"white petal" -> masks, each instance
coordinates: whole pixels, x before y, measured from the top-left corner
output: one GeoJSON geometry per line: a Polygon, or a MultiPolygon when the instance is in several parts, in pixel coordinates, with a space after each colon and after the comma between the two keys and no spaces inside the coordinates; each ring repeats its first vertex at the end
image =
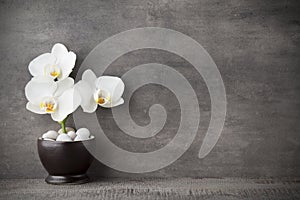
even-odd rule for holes
{"type": "Polygon", "coordinates": [[[60,81],[57,81],[57,89],[54,96],[57,97],[61,95],[62,95],[62,93],[71,88],[74,86],[74,79],[69,77],[60,81]]]}
{"type": "Polygon", "coordinates": [[[72,71],[75,65],[76,59],[76,54],[72,52],[68,52],[65,56],[58,61],[58,66],[59,66],[61,70],[61,74],[58,78],[58,80],[64,79],[65,78],[69,76],[69,75],[72,71]]]}
{"type": "Polygon", "coordinates": [[[29,81],[25,87],[25,95],[28,101],[35,105],[39,105],[41,101],[44,97],[50,96],[54,96],[53,95],[57,87],[57,84],[51,78],[42,76],[37,76],[39,77],[34,77],[29,81]]]}
{"type": "Polygon", "coordinates": [[[46,114],[46,112],[42,111],[39,107],[39,106],[31,104],[33,103],[28,102],[26,105],[26,109],[34,113],[39,114],[46,114]]]}
{"type": "Polygon", "coordinates": [[[124,84],[122,80],[120,78],[111,76],[100,76],[96,81],[96,88],[98,89],[102,89],[107,91],[110,93],[112,102],[117,102],[121,97],[124,91],[124,84]]]}
{"type": "Polygon", "coordinates": [[[97,104],[94,99],[93,96],[93,91],[90,85],[85,81],[81,80],[75,85],[75,89],[80,93],[81,99],[81,106],[84,112],[91,113],[93,113],[97,108],[97,104]]]}
{"type": "Polygon", "coordinates": [[[87,84],[88,82],[90,86],[93,86],[91,87],[94,91],[95,87],[95,82],[97,78],[95,74],[92,70],[88,69],[89,70],[84,71],[82,75],[82,80],[87,82],[87,84]]]}
{"type": "Polygon", "coordinates": [[[67,115],[71,114],[72,113],[77,109],[81,102],[81,98],[79,92],[73,88],[66,90],[59,98],[58,96],[58,106],[57,111],[51,114],[53,120],[58,122],[61,121],[67,117],[67,115]]]}
{"type": "Polygon", "coordinates": [[[100,104],[101,107],[110,108],[118,106],[124,103],[124,99],[122,98],[121,97],[118,101],[114,102],[101,105],[100,104]]]}
{"type": "Polygon", "coordinates": [[[49,82],[53,83],[54,82],[52,78],[45,76],[35,76],[37,77],[32,77],[34,78],[30,79],[36,82],[42,83],[49,82]]]}
{"type": "Polygon", "coordinates": [[[50,54],[51,53],[46,53],[37,57],[31,61],[28,67],[29,69],[30,74],[33,76],[43,76],[45,72],[45,67],[51,65],[55,64],[56,60],[56,58],[55,56],[50,54]]]}
{"type": "Polygon", "coordinates": [[[62,44],[58,43],[54,45],[51,51],[51,54],[55,56],[58,60],[62,60],[68,53],[68,52],[67,48],[62,44]]]}
{"type": "Polygon", "coordinates": [[[122,97],[119,101],[115,102],[112,103],[112,107],[115,107],[123,104],[124,103],[124,99],[122,97]]]}

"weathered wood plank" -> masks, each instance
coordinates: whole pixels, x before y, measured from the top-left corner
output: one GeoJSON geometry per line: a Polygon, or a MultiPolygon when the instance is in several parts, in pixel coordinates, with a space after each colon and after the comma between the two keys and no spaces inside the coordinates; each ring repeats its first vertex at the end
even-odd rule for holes
{"type": "Polygon", "coordinates": [[[129,199],[140,199],[138,200],[150,199],[212,199],[210,200],[221,199],[239,200],[262,199],[278,199],[287,200],[300,198],[300,187],[299,180],[291,180],[237,179],[197,179],[179,178],[177,179],[124,179],[104,179],[99,181],[81,185],[72,185],[58,186],[48,185],[41,179],[24,179],[0,180],[0,199],[6,200],[11,199],[49,199],[51,198],[68,200],[75,199],[120,199],[124,200],[129,199]]]}

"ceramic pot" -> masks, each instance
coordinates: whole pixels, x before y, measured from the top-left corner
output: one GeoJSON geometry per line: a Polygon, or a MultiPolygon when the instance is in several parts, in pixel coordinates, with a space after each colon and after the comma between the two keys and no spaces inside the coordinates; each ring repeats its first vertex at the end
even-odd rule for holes
{"type": "Polygon", "coordinates": [[[53,141],[44,140],[40,137],[37,142],[38,148],[38,153],[42,164],[49,174],[45,181],[50,184],[81,184],[90,181],[86,173],[92,162],[94,158],[87,149],[86,146],[93,147],[95,143],[95,139],[93,138],[88,140],[71,142],[53,141]]]}

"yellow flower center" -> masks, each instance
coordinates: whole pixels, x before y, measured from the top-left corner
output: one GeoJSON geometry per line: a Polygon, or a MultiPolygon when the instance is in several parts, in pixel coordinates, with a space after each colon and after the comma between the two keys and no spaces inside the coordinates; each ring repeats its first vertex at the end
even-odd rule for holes
{"type": "Polygon", "coordinates": [[[111,99],[109,93],[103,90],[99,90],[101,89],[97,90],[94,94],[94,99],[97,104],[101,105],[106,104],[111,101],[111,99]]]}
{"type": "Polygon", "coordinates": [[[57,105],[55,100],[54,99],[50,97],[46,97],[40,104],[40,109],[46,112],[47,113],[54,113],[56,109],[57,105]]]}
{"type": "Polygon", "coordinates": [[[100,104],[104,104],[105,103],[105,99],[103,97],[99,97],[97,100],[97,103],[100,104]]]}
{"type": "Polygon", "coordinates": [[[52,78],[56,78],[60,76],[61,70],[59,66],[55,64],[51,65],[49,65],[46,67],[44,72],[46,76],[51,76],[52,78]]]}
{"type": "Polygon", "coordinates": [[[57,71],[53,71],[51,72],[50,73],[51,76],[56,78],[57,77],[61,74],[57,71]]]}

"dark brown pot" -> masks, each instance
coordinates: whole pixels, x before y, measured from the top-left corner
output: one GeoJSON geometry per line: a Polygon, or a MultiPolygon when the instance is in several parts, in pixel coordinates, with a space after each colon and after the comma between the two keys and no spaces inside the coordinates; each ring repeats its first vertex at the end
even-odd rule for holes
{"type": "Polygon", "coordinates": [[[80,184],[85,183],[89,181],[88,177],[86,173],[91,164],[93,160],[93,157],[90,153],[85,146],[90,145],[88,146],[94,145],[94,138],[89,140],[83,141],[68,142],[54,141],[50,141],[39,138],[37,142],[38,148],[38,153],[41,161],[44,167],[49,174],[45,181],[50,184],[80,184]]]}

